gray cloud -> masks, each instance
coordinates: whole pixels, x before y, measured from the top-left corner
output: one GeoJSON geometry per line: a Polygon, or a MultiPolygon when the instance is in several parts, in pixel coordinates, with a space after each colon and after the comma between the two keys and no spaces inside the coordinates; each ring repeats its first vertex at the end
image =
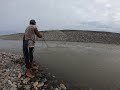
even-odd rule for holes
{"type": "Polygon", "coordinates": [[[19,32],[24,32],[26,26],[27,26],[30,19],[35,19],[40,30],[55,29],[94,29],[103,30],[103,28],[107,31],[119,32],[120,24],[120,7],[119,5],[120,1],[118,0],[114,1],[116,0],[33,0],[1,0],[0,3],[0,29],[1,27],[0,31],[9,31],[7,30],[19,32]],[[96,24],[93,23],[97,22],[96,23],[96,24]],[[96,25],[97,23],[97,27],[96,25]]]}

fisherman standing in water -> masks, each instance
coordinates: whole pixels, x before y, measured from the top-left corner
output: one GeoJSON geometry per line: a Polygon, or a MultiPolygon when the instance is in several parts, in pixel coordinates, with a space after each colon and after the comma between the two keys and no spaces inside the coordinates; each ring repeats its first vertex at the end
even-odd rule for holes
{"type": "Polygon", "coordinates": [[[36,26],[36,21],[34,20],[30,20],[30,25],[26,28],[25,33],[23,39],[23,52],[26,66],[27,70],[26,72],[26,76],[31,77],[32,79],[33,75],[32,76],[33,71],[31,70],[36,69],[38,68],[36,64],[34,63],[33,62],[33,53],[35,45],[35,35],[37,35],[37,37],[42,38],[42,36],[39,32],[36,26]]]}

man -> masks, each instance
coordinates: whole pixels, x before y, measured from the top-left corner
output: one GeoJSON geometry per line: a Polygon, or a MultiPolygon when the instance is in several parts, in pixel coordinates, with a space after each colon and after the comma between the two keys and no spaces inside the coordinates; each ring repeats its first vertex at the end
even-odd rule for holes
{"type": "Polygon", "coordinates": [[[32,69],[37,69],[37,65],[33,63],[33,53],[35,45],[35,35],[37,35],[37,37],[42,38],[42,36],[39,32],[36,26],[36,21],[34,20],[30,20],[30,25],[26,28],[25,33],[23,39],[23,52],[26,66],[27,70],[26,72],[26,76],[31,77],[32,77],[32,69]]]}

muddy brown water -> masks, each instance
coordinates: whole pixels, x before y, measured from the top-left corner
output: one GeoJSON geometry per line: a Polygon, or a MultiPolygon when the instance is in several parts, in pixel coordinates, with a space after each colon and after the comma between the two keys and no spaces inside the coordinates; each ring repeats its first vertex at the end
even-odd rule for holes
{"type": "MultiPolygon", "coordinates": [[[[35,59],[38,63],[47,67],[48,67],[51,72],[59,78],[64,79],[68,81],[73,85],[78,87],[87,88],[92,88],[88,90],[119,90],[120,88],[120,46],[118,45],[103,44],[93,43],[72,42],[60,42],[46,41],[47,45],[43,42],[36,42],[36,46],[34,54],[35,59]]],[[[17,54],[22,54],[22,41],[16,41],[0,40],[0,51],[11,52],[17,54]]]]}

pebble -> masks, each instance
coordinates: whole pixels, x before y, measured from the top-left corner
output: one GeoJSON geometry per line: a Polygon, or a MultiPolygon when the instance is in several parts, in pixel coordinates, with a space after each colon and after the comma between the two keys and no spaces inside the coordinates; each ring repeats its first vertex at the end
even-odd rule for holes
{"type": "Polygon", "coordinates": [[[21,82],[22,81],[25,79],[21,78],[21,82]]]}
{"type": "Polygon", "coordinates": [[[52,76],[54,78],[57,76],[52,76]]]}
{"type": "Polygon", "coordinates": [[[42,87],[44,84],[43,82],[39,82],[37,85],[38,88],[42,87]]]}
{"type": "Polygon", "coordinates": [[[12,87],[13,83],[9,80],[8,79],[8,85],[9,83],[12,87]]]}
{"type": "Polygon", "coordinates": [[[24,79],[23,82],[25,84],[29,83],[27,82],[30,81],[31,78],[28,77],[24,79]]]}
{"type": "Polygon", "coordinates": [[[15,87],[11,87],[10,90],[17,90],[17,88],[15,87]]]}
{"type": "Polygon", "coordinates": [[[30,85],[26,85],[25,88],[26,90],[30,90],[31,86],[30,85]]]}
{"type": "Polygon", "coordinates": [[[57,88],[53,89],[56,90],[60,90],[57,88]]]}
{"type": "Polygon", "coordinates": [[[33,87],[36,87],[38,84],[38,80],[37,82],[33,83],[33,87]]]}
{"type": "Polygon", "coordinates": [[[15,82],[14,81],[12,86],[16,88],[18,86],[16,84],[18,83],[15,82]]]}
{"type": "Polygon", "coordinates": [[[19,71],[18,76],[18,78],[21,78],[22,75],[19,71]]]}
{"type": "Polygon", "coordinates": [[[8,80],[6,77],[5,80],[3,81],[4,85],[8,80]]]}
{"type": "Polygon", "coordinates": [[[3,90],[7,90],[4,86],[3,90]]]}
{"type": "Polygon", "coordinates": [[[45,77],[42,82],[45,82],[43,83],[47,82],[47,80],[45,77]]]}
{"type": "Polygon", "coordinates": [[[66,90],[66,88],[64,84],[60,84],[60,88],[63,90],[66,90]]]}

